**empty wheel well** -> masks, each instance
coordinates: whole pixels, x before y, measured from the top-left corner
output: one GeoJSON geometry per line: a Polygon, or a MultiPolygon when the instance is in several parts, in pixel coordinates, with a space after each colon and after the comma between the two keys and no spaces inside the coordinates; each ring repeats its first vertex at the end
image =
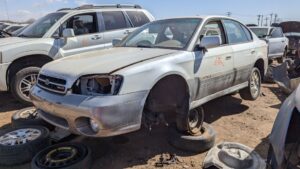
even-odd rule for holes
{"type": "Polygon", "coordinates": [[[178,75],[170,75],[165,77],[158,81],[150,91],[148,96],[146,102],[144,109],[144,112],[163,113],[164,113],[165,117],[167,121],[171,120],[175,120],[172,118],[176,117],[175,113],[178,107],[182,106],[183,103],[185,99],[189,99],[189,88],[184,78],[178,75]]]}
{"type": "Polygon", "coordinates": [[[8,69],[6,79],[7,77],[7,84],[9,87],[9,83],[13,75],[14,75],[20,70],[27,67],[33,66],[37,67],[41,67],[45,64],[52,61],[53,59],[46,55],[31,55],[29,56],[25,56],[17,59],[13,61],[10,65],[8,69]]]}
{"type": "Polygon", "coordinates": [[[260,60],[257,60],[254,66],[255,67],[259,69],[260,71],[260,73],[263,80],[264,78],[264,71],[265,73],[264,63],[263,59],[258,59],[260,60]]]}

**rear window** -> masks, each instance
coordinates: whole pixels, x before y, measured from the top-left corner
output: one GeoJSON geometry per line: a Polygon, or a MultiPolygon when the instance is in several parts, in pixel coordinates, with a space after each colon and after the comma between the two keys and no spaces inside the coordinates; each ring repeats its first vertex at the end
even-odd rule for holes
{"type": "Polygon", "coordinates": [[[127,23],[125,17],[122,12],[118,11],[114,11],[112,12],[102,12],[102,15],[104,20],[105,28],[107,31],[121,29],[129,27],[127,25],[127,23]]]}
{"type": "Polygon", "coordinates": [[[149,18],[144,14],[146,13],[139,11],[128,11],[126,12],[130,19],[134,27],[139,27],[145,24],[150,22],[149,18]]]}

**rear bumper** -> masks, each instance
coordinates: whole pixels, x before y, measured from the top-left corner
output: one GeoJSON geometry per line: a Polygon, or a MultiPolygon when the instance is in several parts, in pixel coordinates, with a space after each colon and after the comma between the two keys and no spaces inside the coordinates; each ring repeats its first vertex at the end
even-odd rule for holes
{"type": "Polygon", "coordinates": [[[0,64],[0,91],[7,91],[8,89],[7,83],[6,80],[6,76],[7,70],[9,66],[10,63],[3,63],[5,64],[0,64]]]}
{"type": "Polygon", "coordinates": [[[34,86],[31,92],[31,98],[34,104],[37,108],[42,118],[48,122],[58,127],[71,131],[72,133],[91,137],[108,137],[128,133],[140,129],[143,109],[148,91],[144,91],[140,92],[123,95],[113,96],[85,96],[72,94],[62,95],[51,93],[42,89],[37,86],[34,86]],[[95,120],[99,125],[100,130],[96,133],[92,130],[89,123],[89,119],[95,120]]]}

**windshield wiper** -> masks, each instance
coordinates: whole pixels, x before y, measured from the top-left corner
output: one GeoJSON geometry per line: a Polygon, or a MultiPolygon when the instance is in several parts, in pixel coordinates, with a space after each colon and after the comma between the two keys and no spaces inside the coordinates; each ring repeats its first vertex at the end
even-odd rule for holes
{"type": "Polygon", "coordinates": [[[12,36],[12,34],[2,30],[0,30],[0,32],[1,32],[10,36],[12,36]]]}
{"type": "Polygon", "coordinates": [[[138,45],[135,47],[144,48],[153,48],[153,46],[145,45],[138,45]]]}
{"type": "Polygon", "coordinates": [[[23,34],[21,34],[17,36],[20,37],[29,37],[23,34]]]}

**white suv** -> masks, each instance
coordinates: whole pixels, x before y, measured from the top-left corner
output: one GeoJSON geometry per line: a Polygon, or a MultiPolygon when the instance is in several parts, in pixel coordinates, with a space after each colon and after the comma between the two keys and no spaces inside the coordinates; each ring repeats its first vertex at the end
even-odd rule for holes
{"type": "Polygon", "coordinates": [[[64,57],[88,51],[97,50],[110,47],[112,46],[112,39],[125,37],[137,27],[154,20],[154,18],[149,12],[137,5],[106,5],[100,6],[87,5],[72,9],[62,9],[56,12],[47,15],[41,18],[29,26],[16,37],[6,38],[0,39],[0,91],[6,91],[10,90],[15,97],[24,103],[30,103],[29,94],[29,90],[36,81],[36,78],[40,68],[45,64],[53,60],[64,57]]]}
{"type": "Polygon", "coordinates": [[[245,26],[239,22],[228,17],[208,16],[206,17],[193,17],[169,19],[157,21],[147,24],[135,31],[122,41],[114,48],[80,54],[54,61],[46,65],[41,69],[37,83],[31,90],[31,97],[33,102],[42,118],[50,123],[78,134],[93,137],[104,137],[122,134],[138,130],[141,126],[143,120],[148,127],[157,122],[166,120],[168,124],[176,123],[179,130],[191,133],[200,132],[203,119],[196,111],[189,111],[211,100],[239,90],[241,97],[248,100],[256,100],[260,95],[261,80],[266,72],[268,63],[267,56],[267,43],[259,39],[245,26]]]}

